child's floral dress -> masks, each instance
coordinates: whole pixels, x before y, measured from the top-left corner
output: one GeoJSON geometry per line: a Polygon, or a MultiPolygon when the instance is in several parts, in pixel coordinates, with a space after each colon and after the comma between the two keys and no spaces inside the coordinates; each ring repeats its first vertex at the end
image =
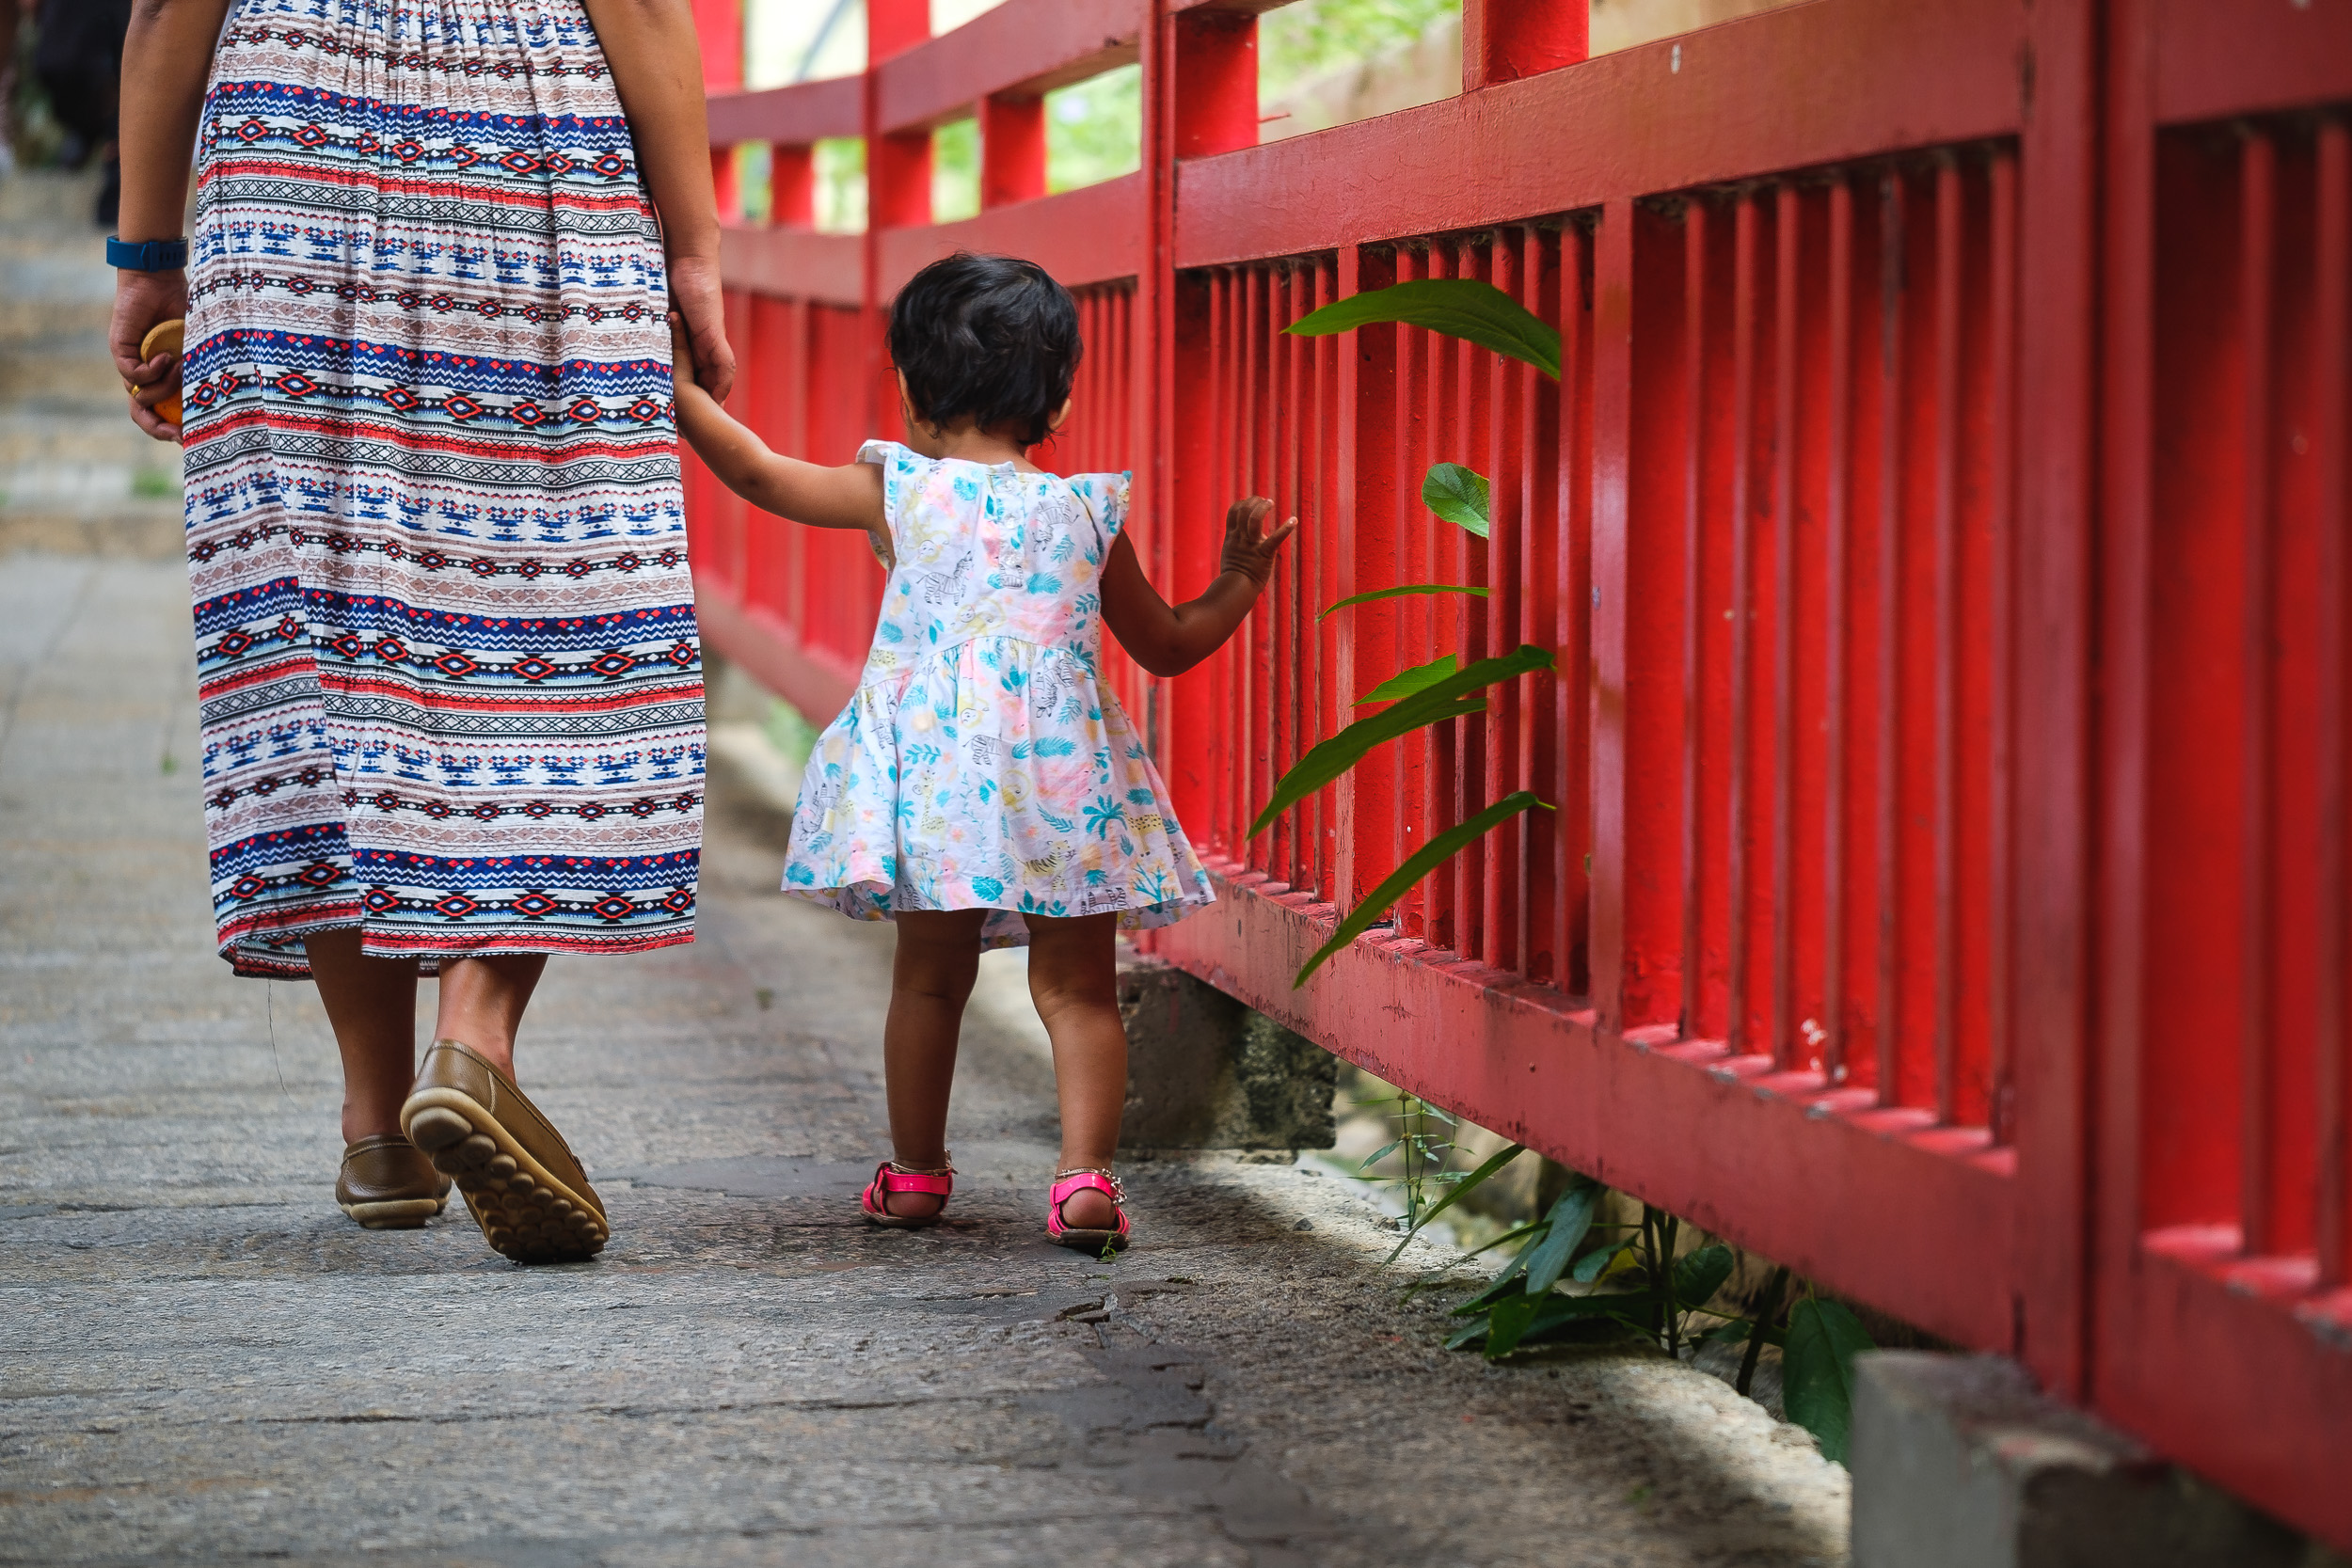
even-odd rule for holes
{"type": "Polygon", "coordinates": [[[989,909],[984,945],[1018,945],[1029,939],[1024,915],[1075,916],[1119,911],[1123,929],[1166,925],[1214,900],[1207,878],[1166,802],[1166,790],[1136,731],[1099,674],[1102,567],[1127,515],[1130,476],[1097,474],[1066,478],[958,459],[931,460],[896,443],[870,441],[858,458],[881,466],[894,558],[872,649],[852,700],[817,741],[803,780],[784,879],[785,891],[862,919],[889,919],[897,910],[989,909]]]}

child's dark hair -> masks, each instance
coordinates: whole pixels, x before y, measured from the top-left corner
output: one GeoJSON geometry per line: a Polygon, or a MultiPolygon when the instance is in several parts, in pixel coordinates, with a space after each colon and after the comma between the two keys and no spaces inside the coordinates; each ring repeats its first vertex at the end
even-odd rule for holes
{"type": "Polygon", "coordinates": [[[892,306],[887,345],[894,365],[904,375],[909,404],[923,421],[939,426],[968,417],[982,430],[1009,425],[1024,446],[1045,439],[1051,419],[1069,397],[1083,348],[1074,304],[1067,290],[1031,261],[961,251],[924,267],[901,289],[892,306]]]}

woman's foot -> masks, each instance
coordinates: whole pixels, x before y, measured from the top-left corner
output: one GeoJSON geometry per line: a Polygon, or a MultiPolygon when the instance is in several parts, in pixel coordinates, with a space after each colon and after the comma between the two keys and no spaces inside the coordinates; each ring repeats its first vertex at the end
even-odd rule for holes
{"type": "Polygon", "coordinates": [[[349,1144],[343,1153],[336,1188],[337,1203],[343,1212],[366,1229],[418,1228],[443,1211],[452,1183],[405,1137],[394,1132],[363,1137],[349,1144]]]}
{"type": "Polygon", "coordinates": [[[883,1162],[861,1196],[861,1209],[871,1223],[887,1227],[913,1228],[936,1224],[952,1192],[954,1173],[951,1162],[930,1169],[903,1165],[894,1160],[883,1162]]]}
{"type": "Polygon", "coordinates": [[[1126,1249],[1130,1237],[1130,1224],[1123,1209],[1123,1188],[1115,1174],[1105,1167],[1088,1167],[1060,1171],[1049,1192],[1048,1239],[1058,1244],[1093,1253],[1126,1249]]]}
{"type": "Polygon", "coordinates": [[[458,1040],[441,1039],[432,1045],[401,1116],[405,1131],[438,1170],[453,1177],[492,1248],[519,1262],[582,1261],[602,1249],[610,1233],[607,1217],[581,1167],[559,1133],[494,1064],[458,1040]]]}

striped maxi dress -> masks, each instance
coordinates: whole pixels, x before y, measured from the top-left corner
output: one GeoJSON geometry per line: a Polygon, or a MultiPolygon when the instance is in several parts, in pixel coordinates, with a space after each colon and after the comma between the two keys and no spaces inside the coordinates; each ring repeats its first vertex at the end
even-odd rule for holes
{"type": "Polygon", "coordinates": [[[675,451],[663,250],[612,79],[580,0],[237,0],[219,45],[200,126],[184,386],[187,522],[213,895],[220,950],[241,974],[306,975],[305,935],[357,927],[368,954],[388,957],[638,951],[692,938],[705,756],[701,673],[675,451]]]}

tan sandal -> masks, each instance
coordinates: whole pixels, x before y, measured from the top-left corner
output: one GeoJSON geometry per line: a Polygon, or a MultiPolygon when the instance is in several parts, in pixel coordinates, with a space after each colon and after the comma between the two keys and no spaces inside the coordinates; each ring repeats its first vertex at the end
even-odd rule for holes
{"type": "Polygon", "coordinates": [[[438,1040],[428,1051],[416,1085],[402,1110],[404,1130],[437,1170],[453,1178],[490,1246],[509,1259],[529,1263],[583,1260],[604,1248],[609,1235],[608,1218],[581,1166],[562,1137],[502,1071],[458,1040],[438,1040]]]}
{"type": "Polygon", "coordinates": [[[369,1229],[417,1228],[442,1212],[452,1184],[407,1138],[399,1134],[376,1134],[350,1143],[344,1150],[336,1186],[337,1204],[345,1214],[369,1229]]]}

